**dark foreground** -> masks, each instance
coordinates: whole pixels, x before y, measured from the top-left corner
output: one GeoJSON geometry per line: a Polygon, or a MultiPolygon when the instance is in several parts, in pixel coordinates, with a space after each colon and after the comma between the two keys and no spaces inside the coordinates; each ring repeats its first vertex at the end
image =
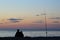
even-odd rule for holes
{"type": "Polygon", "coordinates": [[[12,37],[0,37],[0,40],[60,40],[60,37],[26,37],[22,38],[12,37]]]}

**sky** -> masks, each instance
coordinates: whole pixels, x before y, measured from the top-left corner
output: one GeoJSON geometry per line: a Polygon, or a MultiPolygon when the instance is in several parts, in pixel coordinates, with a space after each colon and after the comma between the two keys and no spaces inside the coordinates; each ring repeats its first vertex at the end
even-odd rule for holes
{"type": "Polygon", "coordinates": [[[9,29],[7,28],[11,29],[14,28],[15,29],[19,28],[26,29],[45,29],[45,15],[41,15],[45,13],[46,13],[46,17],[47,21],[46,19],[47,27],[48,29],[52,29],[59,30],[60,28],[60,0],[0,0],[0,29],[9,29]]]}

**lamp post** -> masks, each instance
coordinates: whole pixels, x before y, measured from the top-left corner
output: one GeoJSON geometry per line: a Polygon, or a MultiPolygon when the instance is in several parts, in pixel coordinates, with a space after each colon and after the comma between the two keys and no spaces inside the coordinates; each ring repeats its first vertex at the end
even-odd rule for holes
{"type": "Polygon", "coordinates": [[[47,19],[45,14],[45,22],[46,34],[46,38],[47,36],[47,19]]]}
{"type": "Polygon", "coordinates": [[[45,13],[41,15],[44,15],[45,19],[45,24],[46,34],[46,38],[47,36],[47,20],[46,13],[45,13]]]}
{"type": "MultiPolygon", "coordinates": [[[[46,13],[44,13],[40,15],[44,15],[44,19],[45,21],[44,25],[45,25],[46,37],[48,36],[47,33],[47,18],[46,13]]],[[[38,13],[36,16],[40,16],[38,13]]]]}

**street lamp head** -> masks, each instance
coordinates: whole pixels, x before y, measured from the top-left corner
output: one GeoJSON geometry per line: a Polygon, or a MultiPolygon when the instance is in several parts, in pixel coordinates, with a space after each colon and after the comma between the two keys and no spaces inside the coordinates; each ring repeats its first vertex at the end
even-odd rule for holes
{"type": "Polygon", "coordinates": [[[42,13],[41,15],[46,15],[46,13],[42,13]]]}

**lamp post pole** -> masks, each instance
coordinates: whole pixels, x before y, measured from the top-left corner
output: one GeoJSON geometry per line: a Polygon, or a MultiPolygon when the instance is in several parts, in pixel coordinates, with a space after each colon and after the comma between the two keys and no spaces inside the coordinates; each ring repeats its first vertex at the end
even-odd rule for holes
{"type": "MultiPolygon", "coordinates": [[[[46,33],[46,38],[47,36],[47,20],[46,13],[45,13],[41,15],[44,15],[45,23],[44,22],[45,27],[46,31],[45,29],[46,33]]],[[[35,15],[38,16],[40,15],[35,15]]]]}
{"type": "Polygon", "coordinates": [[[45,16],[45,22],[46,34],[46,38],[47,36],[47,22],[46,13],[45,16]]]}
{"type": "Polygon", "coordinates": [[[44,19],[45,21],[44,25],[45,25],[46,36],[47,38],[47,20],[46,13],[45,13],[41,15],[44,15],[44,19]]]}

